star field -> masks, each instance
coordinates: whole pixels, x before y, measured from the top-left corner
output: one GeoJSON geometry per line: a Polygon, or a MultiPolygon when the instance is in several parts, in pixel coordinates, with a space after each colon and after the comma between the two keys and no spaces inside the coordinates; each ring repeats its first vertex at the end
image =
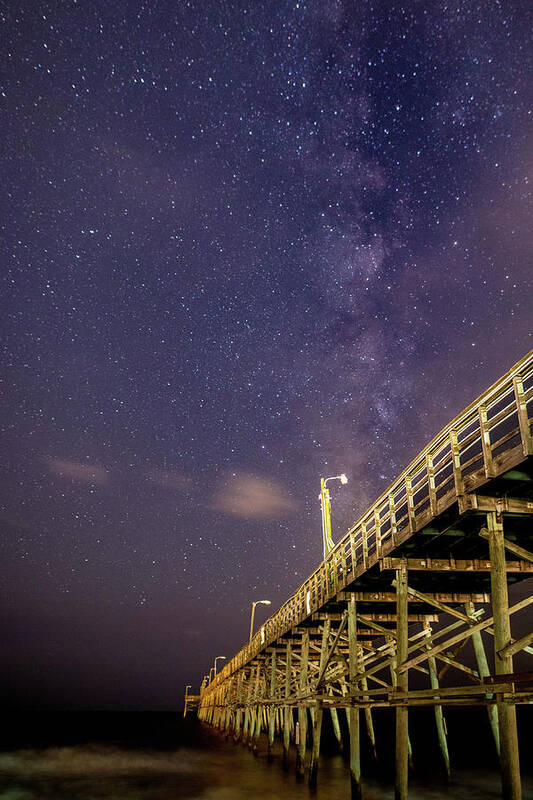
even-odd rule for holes
{"type": "MultiPolygon", "coordinates": [[[[319,478],[345,470],[351,481],[332,490],[334,538],[338,538],[442,427],[532,347],[533,8],[525,1],[383,3],[336,0],[285,2],[81,2],[70,0],[13,6],[2,16],[2,270],[3,316],[1,492],[3,680],[5,700],[19,705],[175,708],[187,682],[197,686],[218,654],[230,656],[246,641],[252,600],[270,598],[275,610],[321,559],[319,478]]],[[[258,605],[258,623],[268,611],[258,605]]]]}

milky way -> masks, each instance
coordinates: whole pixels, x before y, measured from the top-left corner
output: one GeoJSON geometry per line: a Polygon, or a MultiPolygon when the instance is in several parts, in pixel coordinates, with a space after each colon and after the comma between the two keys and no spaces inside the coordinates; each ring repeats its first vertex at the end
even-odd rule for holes
{"type": "MultiPolygon", "coordinates": [[[[2,179],[3,394],[1,470],[3,695],[17,705],[174,708],[180,703],[185,682],[196,688],[217,654],[231,655],[246,641],[252,600],[268,598],[276,608],[321,560],[319,477],[346,471],[351,481],[332,487],[334,539],[340,536],[439,429],[532,347],[533,8],[530,2],[353,2],[334,0],[287,2],[72,2],[12,4],[2,22],[2,179]]],[[[258,622],[269,612],[258,605],[258,622]]]]}

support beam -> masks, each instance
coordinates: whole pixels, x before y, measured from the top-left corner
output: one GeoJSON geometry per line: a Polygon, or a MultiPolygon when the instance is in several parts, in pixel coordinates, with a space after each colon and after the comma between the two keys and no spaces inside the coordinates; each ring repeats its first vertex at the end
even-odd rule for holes
{"type": "MultiPolygon", "coordinates": [[[[307,741],[307,708],[299,703],[298,710],[298,724],[296,773],[298,778],[303,778],[305,769],[306,739],[307,741]]],[[[302,639],[302,646],[300,666],[300,676],[299,685],[301,694],[307,689],[308,679],[309,634],[309,632],[304,632],[302,639]]]]}
{"type": "Polygon", "coordinates": [[[341,731],[337,709],[332,707],[330,710],[331,717],[334,734],[338,744],[340,751],[343,752],[343,744],[341,731]]]}
{"type": "MultiPolygon", "coordinates": [[[[292,716],[292,707],[285,705],[283,712],[283,768],[288,769],[289,755],[290,739],[292,716]]],[[[286,649],[285,686],[284,696],[286,700],[290,697],[291,689],[292,659],[292,653],[291,644],[287,642],[286,649]]]]}
{"type": "MultiPolygon", "coordinates": [[[[350,773],[351,795],[352,800],[362,800],[361,776],[360,741],[360,730],[359,707],[351,705],[347,710],[347,715],[350,739],[350,773]]],[[[357,632],[357,623],[356,602],[353,595],[348,606],[348,629],[349,651],[349,691],[352,692],[357,689],[358,661],[357,632]]]]}
{"type": "MultiPolygon", "coordinates": [[[[408,571],[445,572],[491,572],[491,560],[483,559],[425,558],[406,558],[408,571]]],[[[503,565],[504,571],[511,573],[533,573],[533,564],[525,561],[508,561],[503,565]]],[[[380,570],[398,570],[403,559],[386,557],[380,560],[380,570]]]]}
{"type": "MultiPolygon", "coordinates": [[[[516,555],[520,558],[533,563],[533,554],[527,550],[513,543],[506,539],[504,539],[504,545],[506,549],[516,555]]],[[[479,535],[488,541],[490,540],[490,536],[486,528],[481,528],[479,535]]]]}
{"type": "MultiPolygon", "coordinates": [[[[372,754],[375,762],[377,763],[377,753],[375,733],[372,715],[372,710],[369,706],[365,706],[364,711],[367,734],[370,742],[372,754]]],[[[362,644],[358,642],[358,649],[359,669],[360,673],[364,673],[364,657],[362,644]]],[[[362,676],[360,683],[361,687],[364,691],[368,691],[368,681],[366,676],[362,676]]],[[[365,695],[364,700],[369,699],[365,695]]]]}
{"type": "MultiPolygon", "coordinates": [[[[396,710],[396,762],[395,785],[395,800],[407,800],[408,786],[408,708],[398,706],[396,710]]],[[[407,563],[404,561],[396,573],[396,581],[397,603],[396,607],[397,619],[397,671],[401,668],[407,659],[408,641],[408,632],[407,611],[408,607],[407,594],[408,578],[407,563]]],[[[397,687],[400,692],[407,693],[408,689],[408,671],[397,672],[397,687]]]]}
{"type": "MultiPolygon", "coordinates": [[[[512,656],[501,657],[499,653],[510,644],[511,638],[507,584],[505,564],[505,548],[502,515],[492,512],[487,515],[487,525],[489,533],[489,545],[492,568],[491,573],[491,591],[493,608],[494,628],[495,670],[496,675],[513,672],[512,656]]],[[[500,740],[500,755],[502,775],[502,800],[521,800],[521,786],[515,706],[505,703],[502,696],[498,695],[497,700],[500,740]]]]}
{"type": "MultiPolygon", "coordinates": [[[[441,705],[435,705],[434,709],[438,740],[443,760],[447,782],[450,780],[450,760],[447,742],[445,722],[441,705]]],[[[439,680],[436,667],[436,660],[434,656],[428,657],[428,663],[431,687],[437,690],[439,689],[439,680]]],[[[431,628],[429,623],[425,623],[424,627],[430,637],[431,635],[431,628]]],[[[437,693],[434,697],[435,700],[440,699],[437,693]]]]}
{"type": "Polygon", "coordinates": [[[273,747],[275,731],[275,726],[276,708],[274,704],[276,687],[276,651],[274,650],[271,655],[270,672],[270,688],[269,697],[271,704],[269,708],[268,725],[268,741],[267,760],[272,763],[273,757],[273,747]]]}
{"type": "MultiPolygon", "coordinates": [[[[479,676],[482,681],[490,675],[487,659],[481,633],[480,631],[476,631],[472,636],[472,640],[479,676]]],[[[497,707],[490,704],[487,708],[488,715],[497,754],[500,756],[500,745],[497,707]]],[[[466,602],[465,607],[466,613],[473,622],[475,619],[475,608],[473,602],[466,602]]],[[[493,694],[486,694],[487,699],[492,699],[493,694]]]]}
{"type": "MultiPolygon", "coordinates": [[[[314,710],[313,721],[313,731],[312,748],[308,783],[311,791],[316,791],[317,783],[319,758],[323,710],[321,702],[317,700],[317,705],[314,710]]],[[[318,684],[325,671],[327,659],[331,656],[331,650],[328,654],[329,637],[331,624],[328,618],[323,623],[321,650],[320,659],[318,684]]]]}

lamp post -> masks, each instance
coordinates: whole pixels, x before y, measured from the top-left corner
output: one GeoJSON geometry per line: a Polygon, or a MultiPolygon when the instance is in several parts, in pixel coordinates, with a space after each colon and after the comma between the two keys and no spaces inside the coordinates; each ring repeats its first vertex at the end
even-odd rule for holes
{"type": "Polygon", "coordinates": [[[214,676],[216,676],[217,672],[216,673],[217,661],[220,659],[224,659],[225,661],[226,657],[224,656],[217,656],[214,661],[214,676]]]}
{"type": "Polygon", "coordinates": [[[270,605],[272,601],[268,600],[261,600],[259,601],[253,601],[252,606],[250,629],[249,643],[251,642],[253,634],[253,625],[254,621],[255,609],[256,605],[261,604],[270,605]]]}
{"type": "Polygon", "coordinates": [[[188,692],[188,691],[191,687],[191,685],[187,685],[185,688],[185,696],[184,711],[183,716],[185,717],[187,712],[188,692]]]}
{"type": "Polygon", "coordinates": [[[211,667],[209,673],[209,684],[212,680],[212,673],[214,669],[214,667],[211,667]]]}
{"type": "Polygon", "coordinates": [[[321,504],[322,523],[323,545],[324,561],[329,552],[334,546],[331,533],[331,504],[329,490],[327,487],[327,482],[333,480],[340,480],[341,484],[345,484],[349,481],[347,477],[344,473],[340,475],[326,478],[321,478],[321,489],[319,497],[321,504]]]}

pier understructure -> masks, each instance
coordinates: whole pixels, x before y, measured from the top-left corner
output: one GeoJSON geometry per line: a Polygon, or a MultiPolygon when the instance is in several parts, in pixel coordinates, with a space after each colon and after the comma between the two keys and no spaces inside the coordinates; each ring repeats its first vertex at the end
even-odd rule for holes
{"type": "Polygon", "coordinates": [[[410,707],[431,706],[444,770],[451,773],[445,714],[448,706],[485,706],[500,761],[503,799],[520,800],[521,790],[516,705],[533,703],[533,671],[515,671],[512,660],[520,653],[533,655],[531,618],[533,562],[533,350],[440,432],[331,550],[324,561],[199,694],[198,717],[254,749],[262,732],[268,737],[268,758],[272,758],[276,740],[286,765],[295,748],[297,775],[306,776],[312,790],[317,784],[323,714],[329,714],[339,745],[345,749],[349,763],[352,799],[364,797],[361,769],[361,735],[368,736],[375,756],[379,756],[373,721],[374,708],[389,708],[395,729],[395,800],[407,800],[411,749],[408,720],[410,707]],[[512,603],[509,599],[509,586],[523,581],[512,603]],[[343,742],[341,729],[349,730],[343,742]]]}

